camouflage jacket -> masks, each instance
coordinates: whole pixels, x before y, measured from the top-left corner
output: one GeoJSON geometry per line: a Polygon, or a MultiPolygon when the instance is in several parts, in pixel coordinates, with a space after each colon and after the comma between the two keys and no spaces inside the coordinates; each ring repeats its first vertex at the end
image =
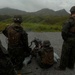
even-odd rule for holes
{"type": "Polygon", "coordinates": [[[54,54],[53,47],[42,47],[39,52],[38,52],[41,58],[41,63],[46,64],[52,65],[54,62],[54,57],[53,52],[54,54]]]}
{"type": "Polygon", "coordinates": [[[65,23],[64,24],[62,28],[62,36],[63,40],[67,41],[67,39],[71,37],[75,37],[75,17],[70,17],[68,21],[65,23]]]}
{"type": "Polygon", "coordinates": [[[10,47],[13,42],[14,46],[19,45],[19,46],[25,46],[26,47],[28,46],[28,34],[23,29],[20,25],[14,24],[11,25],[7,27],[2,31],[3,33],[8,38],[8,45],[10,45],[10,47]],[[17,31],[17,35],[15,35],[17,31]],[[12,34],[10,33],[11,30],[12,34]],[[13,36],[16,36],[13,38],[13,36]],[[17,41],[17,43],[14,42],[17,41]],[[19,34],[21,35],[19,36],[19,34]],[[13,30],[15,30],[13,31],[13,30]],[[13,40],[13,39],[15,39],[13,40]],[[14,41],[14,40],[16,40],[14,41]],[[12,29],[13,29],[13,30],[12,29]],[[12,39],[12,40],[11,39],[12,39]],[[18,39],[18,40],[17,40],[18,39]]]}
{"type": "Polygon", "coordinates": [[[23,51],[24,51],[25,54],[30,55],[30,51],[31,51],[29,47],[28,46],[28,35],[25,31],[21,26],[22,25],[13,24],[7,27],[2,31],[4,35],[8,38],[8,49],[18,49],[16,50],[21,49],[23,51]],[[20,35],[19,36],[19,34],[20,34],[20,35]]]}

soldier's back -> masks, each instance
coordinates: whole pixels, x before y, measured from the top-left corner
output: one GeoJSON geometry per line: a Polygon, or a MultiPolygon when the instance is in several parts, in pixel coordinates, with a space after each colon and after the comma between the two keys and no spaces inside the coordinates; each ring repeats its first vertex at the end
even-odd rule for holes
{"type": "Polygon", "coordinates": [[[21,35],[21,34],[23,30],[23,28],[21,26],[17,25],[13,25],[15,24],[8,26],[7,30],[8,36],[8,40],[9,44],[14,44],[12,45],[19,44],[20,43],[21,35]]]}
{"type": "Polygon", "coordinates": [[[46,48],[42,47],[39,52],[37,57],[37,61],[40,67],[43,68],[47,68],[51,67],[54,63],[54,56],[53,51],[54,53],[53,48],[53,47],[46,48]]]}
{"type": "Polygon", "coordinates": [[[54,61],[53,48],[54,47],[51,47],[47,48],[43,48],[43,50],[41,54],[42,61],[40,61],[44,64],[46,64],[53,65],[54,61]]]}

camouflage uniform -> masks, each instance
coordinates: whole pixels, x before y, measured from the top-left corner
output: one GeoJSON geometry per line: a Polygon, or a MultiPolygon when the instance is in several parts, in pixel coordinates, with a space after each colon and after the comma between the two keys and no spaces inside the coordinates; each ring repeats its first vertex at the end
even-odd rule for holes
{"type": "Polygon", "coordinates": [[[64,41],[63,43],[61,56],[60,65],[59,67],[61,67],[59,68],[65,70],[66,68],[67,67],[71,69],[74,69],[75,53],[75,17],[70,17],[70,18],[64,25],[62,29],[62,37],[64,41]]]}
{"type": "Polygon", "coordinates": [[[0,75],[17,75],[17,74],[13,66],[13,65],[10,60],[8,56],[8,54],[2,53],[5,51],[1,50],[6,48],[2,48],[1,41],[0,42],[0,75]]]}
{"type": "Polygon", "coordinates": [[[19,26],[19,24],[15,22],[15,23],[7,27],[3,32],[8,38],[8,51],[11,58],[11,62],[12,61],[14,66],[15,66],[16,69],[20,70],[23,66],[23,62],[26,56],[28,56],[30,53],[28,46],[28,38],[27,34],[23,29],[21,26],[20,24],[19,26]],[[13,38],[14,35],[16,37],[13,38]],[[17,34],[15,33],[16,30],[17,34]],[[15,31],[13,31],[14,29],[15,31]],[[15,42],[16,40],[16,44],[15,42]],[[12,29],[13,29],[13,30],[12,31],[12,29]],[[10,31],[11,31],[11,32],[10,33],[10,31]],[[11,35],[11,33],[12,33],[12,34],[11,35]],[[17,35],[15,35],[15,34],[16,34],[17,35]],[[20,34],[20,35],[19,36],[19,34],[20,34]],[[12,41],[11,39],[12,38],[12,41]]]}
{"type": "Polygon", "coordinates": [[[54,63],[54,56],[53,52],[54,54],[53,47],[49,46],[51,45],[49,41],[47,40],[45,40],[43,44],[42,48],[39,49],[37,57],[37,61],[40,67],[43,68],[47,68],[51,67],[54,63]]]}

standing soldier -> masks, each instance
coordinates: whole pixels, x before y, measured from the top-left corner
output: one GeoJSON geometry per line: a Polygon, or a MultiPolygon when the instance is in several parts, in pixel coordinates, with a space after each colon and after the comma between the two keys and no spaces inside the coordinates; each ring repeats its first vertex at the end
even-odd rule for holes
{"type": "Polygon", "coordinates": [[[13,19],[14,23],[5,28],[5,30],[3,30],[3,33],[6,37],[7,35],[8,41],[8,50],[11,60],[13,63],[14,67],[18,70],[20,70],[23,66],[23,62],[26,56],[29,56],[30,52],[28,46],[28,38],[27,34],[23,29],[21,26],[22,21],[22,17],[20,15],[16,15],[16,17],[15,15],[13,19]]]}
{"type": "Polygon", "coordinates": [[[5,49],[2,45],[0,40],[0,75],[17,75],[17,74],[10,59],[9,58],[8,54],[4,53],[5,52],[7,51],[5,49]]]}
{"type": "Polygon", "coordinates": [[[74,69],[75,55],[75,6],[74,6],[70,9],[71,15],[71,17],[69,19],[64,25],[62,29],[62,37],[64,41],[63,43],[61,57],[60,64],[58,68],[57,69],[61,70],[65,70],[66,68],[66,67],[70,69],[74,69]]]}

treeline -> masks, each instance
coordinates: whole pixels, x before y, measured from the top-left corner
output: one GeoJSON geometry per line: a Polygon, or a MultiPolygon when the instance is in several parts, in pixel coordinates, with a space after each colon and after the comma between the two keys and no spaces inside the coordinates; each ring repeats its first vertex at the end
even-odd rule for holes
{"type": "MultiPolygon", "coordinates": [[[[23,19],[23,23],[22,26],[28,31],[47,31],[45,32],[49,31],[52,32],[50,31],[54,32],[57,31],[61,31],[63,23],[67,20],[69,16],[56,16],[48,15],[44,16],[40,15],[22,15],[23,19]]],[[[4,15],[0,15],[0,31],[2,31],[7,25],[11,24],[13,16],[4,15]]]]}
{"type": "Polygon", "coordinates": [[[11,16],[7,15],[0,15],[0,21],[6,20],[11,18],[11,16]]]}
{"type": "MultiPolygon", "coordinates": [[[[61,24],[68,19],[69,16],[53,16],[49,15],[45,16],[37,15],[23,15],[23,22],[26,23],[38,23],[52,25],[57,24],[61,24]]],[[[0,22],[3,21],[11,21],[11,19],[13,16],[4,15],[0,15],[0,22]]]]}
{"type": "Polygon", "coordinates": [[[27,15],[22,18],[24,18],[24,22],[31,23],[39,23],[52,25],[55,24],[59,24],[60,23],[61,24],[68,19],[69,16],[51,16],[49,15],[45,16],[41,16],[37,15],[39,16],[32,15],[34,16],[30,15],[27,15]]]}

